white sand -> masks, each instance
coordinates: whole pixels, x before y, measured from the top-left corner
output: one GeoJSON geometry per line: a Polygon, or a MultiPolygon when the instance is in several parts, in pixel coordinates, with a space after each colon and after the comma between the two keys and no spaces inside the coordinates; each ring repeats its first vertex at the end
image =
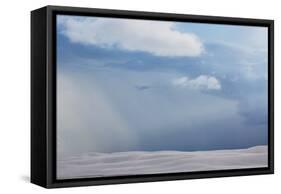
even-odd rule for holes
{"type": "Polygon", "coordinates": [[[173,151],[166,151],[144,152],[139,151],[107,153],[92,153],[84,154],[80,156],[65,158],[63,160],[59,160],[57,166],[58,166],[57,171],[58,179],[84,178],[89,177],[114,176],[125,175],[148,174],[163,173],[180,172],[203,171],[213,170],[232,169],[267,167],[267,146],[258,146],[246,149],[206,151],[187,152],[173,151]]]}

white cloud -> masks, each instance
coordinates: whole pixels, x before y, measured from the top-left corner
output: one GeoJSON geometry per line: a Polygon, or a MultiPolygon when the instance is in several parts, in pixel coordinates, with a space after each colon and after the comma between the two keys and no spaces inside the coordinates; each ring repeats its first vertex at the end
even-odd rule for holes
{"type": "Polygon", "coordinates": [[[172,82],[174,85],[182,87],[187,87],[192,89],[196,89],[215,90],[219,90],[221,89],[221,85],[219,81],[216,77],[212,76],[205,75],[201,75],[193,79],[188,78],[190,77],[185,76],[174,79],[172,82]]]}
{"type": "Polygon", "coordinates": [[[191,33],[180,32],[175,29],[174,22],[141,20],[120,19],[104,18],[82,17],[58,16],[58,24],[62,26],[63,30],[61,32],[70,39],[70,41],[87,45],[96,45],[102,47],[116,47],[120,49],[131,51],[141,51],[150,53],[157,56],[198,56],[203,52],[204,48],[202,43],[196,35],[191,33]]]}

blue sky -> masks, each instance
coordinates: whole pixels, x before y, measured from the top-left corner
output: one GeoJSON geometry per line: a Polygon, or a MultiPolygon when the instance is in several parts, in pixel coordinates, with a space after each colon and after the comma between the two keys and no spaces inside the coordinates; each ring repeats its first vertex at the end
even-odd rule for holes
{"type": "Polygon", "coordinates": [[[87,17],[65,16],[58,16],[57,20],[58,110],[58,151],[63,155],[70,155],[88,152],[107,152],[141,150],[145,151],[172,150],[186,151],[243,148],[267,144],[267,28],[230,25],[203,24],[175,22],[87,17]]]}

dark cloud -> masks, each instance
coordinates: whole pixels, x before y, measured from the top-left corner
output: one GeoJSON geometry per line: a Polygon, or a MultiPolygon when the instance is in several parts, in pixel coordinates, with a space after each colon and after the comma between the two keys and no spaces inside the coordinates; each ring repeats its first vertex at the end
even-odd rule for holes
{"type": "Polygon", "coordinates": [[[151,87],[147,85],[139,85],[134,87],[136,88],[136,89],[141,91],[150,89],[151,87]]]}

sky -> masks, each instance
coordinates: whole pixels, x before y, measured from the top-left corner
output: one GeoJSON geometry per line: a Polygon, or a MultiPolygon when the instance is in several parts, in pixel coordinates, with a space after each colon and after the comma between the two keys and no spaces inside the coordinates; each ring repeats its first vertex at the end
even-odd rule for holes
{"type": "Polygon", "coordinates": [[[57,15],[57,135],[58,139],[57,146],[59,157],[91,152],[155,151],[168,150],[188,151],[247,148],[254,146],[267,144],[268,119],[267,72],[267,27],[213,24],[127,19],[80,16],[57,15]]]}

